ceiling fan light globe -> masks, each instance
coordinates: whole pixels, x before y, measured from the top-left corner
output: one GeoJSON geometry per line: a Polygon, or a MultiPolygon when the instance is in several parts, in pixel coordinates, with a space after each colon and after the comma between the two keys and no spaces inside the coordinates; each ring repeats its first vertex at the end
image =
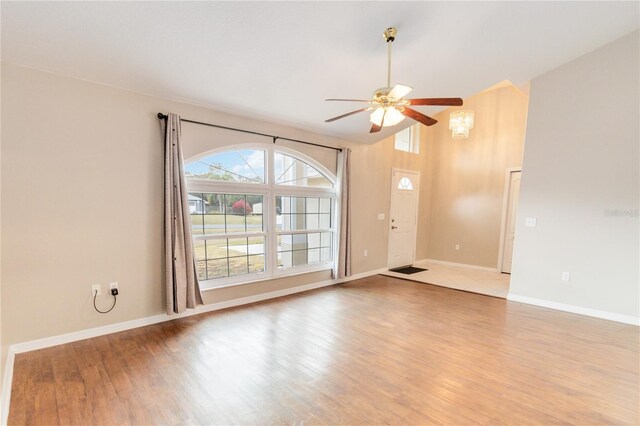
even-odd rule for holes
{"type": "Polygon", "coordinates": [[[374,110],[370,115],[370,122],[378,126],[381,126],[382,120],[384,116],[385,110],[384,108],[380,107],[374,110]]]}
{"type": "Polygon", "coordinates": [[[399,110],[394,107],[388,107],[386,115],[384,121],[384,127],[393,126],[398,124],[403,121],[405,117],[399,110]]]}
{"type": "Polygon", "coordinates": [[[370,122],[378,126],[385,127],[395,126],[401,122],[406,118],[399,110],[394,107],[378,107],[371,113],[370,118],[370,122]]]}

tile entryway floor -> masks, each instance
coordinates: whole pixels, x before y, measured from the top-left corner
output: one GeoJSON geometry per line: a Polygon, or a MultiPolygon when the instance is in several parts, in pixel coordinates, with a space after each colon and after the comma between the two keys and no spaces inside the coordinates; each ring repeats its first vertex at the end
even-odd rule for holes
{"type": "Polygon", "coordinates": [[[388,271],[381,274],[385,275],[408,280],[477,293],[495,297],[506,298],[509,291],[510,279],[510,275],[501,273],[474,269],[466,267],[454,266],[428,262],[417,262],[413,266],[429,269],[427,271],[411,274],[405,274],[388,271]]]}

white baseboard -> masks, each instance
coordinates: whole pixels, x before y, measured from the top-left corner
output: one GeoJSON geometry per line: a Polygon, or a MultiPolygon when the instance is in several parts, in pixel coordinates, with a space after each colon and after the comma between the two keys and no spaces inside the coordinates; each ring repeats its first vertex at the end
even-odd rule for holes
{"type": "Polygon", "coordinates": [[[0,404],[1,410],[1,424],[6,426],[9,410],[15,354],[27,352],[109,334],[199,314],[257,302],[280,297],[355,280],[378,274],[388,269],[382,268],[376,270],[364,272],[340,279],[328,280],[289,288],[206,305],[175,315],[162,314],[78,331],[50,337],[14,344],[9,346],[2,384],[2,392],[0,404]]]}
{"type": "Polygon", "coordinates": [[[572,305],[555,302],[542,299],[538,299],[509,293],[506,300],[543,307],[587,316],[623,323],[638,326],[640,326],[640,317],[636,317],[588,308],[572,305]]]}
{"type": "Polygon", "coordinates": [[[445,261],[433,259],[422,259],[415,262],[416,264],[420,263],[424,264],[426,263],[439,264],[447,266],[479,270],[491,272],[498,272],[497,268],[487,267],[475,265],[459,263],[445,261]]]}
{"type": "Polygon", "coordinates": [[[346,278],[335,280],[328,280],[245,297],[230,300],[206,305],[174,315],[161,314],[152,316],[83,330],[11,345],[8,350],[17,354],[95,337],[127,330],[185,317],[257,302],[337,284],[378,274],[387,269],[380,269],[358,274],[346,278]]]}

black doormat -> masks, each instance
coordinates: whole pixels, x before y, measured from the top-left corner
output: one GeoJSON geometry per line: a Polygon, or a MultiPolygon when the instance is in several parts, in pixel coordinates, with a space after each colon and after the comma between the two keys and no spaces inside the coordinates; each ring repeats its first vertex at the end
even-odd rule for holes
{"type": "Polygon", "coordinates": [[[388,270],[391,272],[395,272],[405,274],[412,274],[424,271],[427,271],[428,269],[410,266],[406,266],[404,267],[396,268],[388,270]]]}

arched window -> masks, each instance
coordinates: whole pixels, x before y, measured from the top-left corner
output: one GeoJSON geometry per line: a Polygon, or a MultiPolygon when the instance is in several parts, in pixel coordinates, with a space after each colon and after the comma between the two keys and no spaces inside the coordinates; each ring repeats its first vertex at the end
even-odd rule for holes
{"type": "Polygon", "coordinates": [[[335,176],[318,163],[300,153],[280,147],[244,146],[237,148],[206,153],[185,162],[185,174],[189,191],[189,205],[196,258],[196,271],[203,288],[213,288],[295,273],[331,268],[333,264],[335,241],[335,176]]]}
{"type": "Polygon", "coordinates": [[[406,177],[402,177],[399,182],[398,185],[398,189],[401,190],[409,190],[409,191],[413,190],[413,185],[410,179],[406,177]]]}

